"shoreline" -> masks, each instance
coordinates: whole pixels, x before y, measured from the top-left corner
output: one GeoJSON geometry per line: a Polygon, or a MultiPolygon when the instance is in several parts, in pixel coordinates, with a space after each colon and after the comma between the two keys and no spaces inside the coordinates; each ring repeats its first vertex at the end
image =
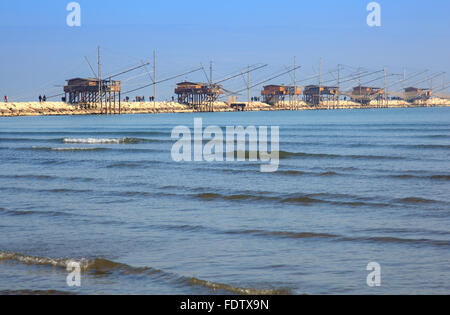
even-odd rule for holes
{"type": "MultiPolygon", "coordinates": [[[[368,105],[364,105],[349,101],[340,101],[339,105],[334,102],[325,102],[317,106],[310,105],[302,101],[297,102],[295,105],[287,101],[281,103],[277,106],[272,106],[268,104],[260,102],[252,102],[246,106],[245,111],[284,111],[289,110],[293,111],[314,110],[364,109],[395,108],[443,107],[450,107],[450,100],[434,98],[425,103],[413,104],[395,100],[381,105],[374,101],[368,105]]],[[[0,102],[0,117],[44,116],[61,116],[84,115],[100,115],[100,108],[88,109],[83,109],[61,102],[47,102],[43,103],[35,102],[14,102],[8,103],[0,102]]],[[[200,112],[186,105],[175,102],[124,102],[121,106],[121,114],[152,114],[175,113],[197,113],[200,112]]],[[[214,112],[235,112],[236,110],[229,107],[225,102],[216,102],[214,105],[214,112]]],[[[118,114],[118,105],[116,108],[116,114],[118,114]]]]}

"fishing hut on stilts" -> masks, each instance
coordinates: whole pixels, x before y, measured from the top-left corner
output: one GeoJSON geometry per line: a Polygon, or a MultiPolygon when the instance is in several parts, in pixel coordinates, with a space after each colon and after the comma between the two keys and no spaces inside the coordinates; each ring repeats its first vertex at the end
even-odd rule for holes
{"type": "Polygon", "coordinates": [[[122,94],[121,89],[121,81],[113,80],[114,78],[149,65],[149,63],[142,63],[141,65],[128,69],[116,74],[105,76],[107,78],[102,80],[101,62],[100,47],[98,47],[98,73],[95,73],[86,56],[85,58],[95,78],[75,78],[67,80],[67,84],[64,87],[64,101],[69,104],[85,110],[100,110],[100,114],[121,114],[121,98],[122,94]]]}
{"type": "Polygon", "coordinates": [[[94,78],[76,78],[67,80],[67,85],[64,87],[65,99],[67,103],[78,107],[81,109],[98,109],[100,106],[100,112],[103,114],[112,114],[121,113],[121,81],[111,80],[113,79],[101,80],[94,78]]]}
{"type": "Polygon", "coordinates": [[[213,111],[214,102],[216,102],[221,94],[223,94],[223,86],[218,84],[185,82],[182,82],[177,84],[175,91],[179,103],[187,105],[195,109],[203,112],[206,111],[213,111]]]}

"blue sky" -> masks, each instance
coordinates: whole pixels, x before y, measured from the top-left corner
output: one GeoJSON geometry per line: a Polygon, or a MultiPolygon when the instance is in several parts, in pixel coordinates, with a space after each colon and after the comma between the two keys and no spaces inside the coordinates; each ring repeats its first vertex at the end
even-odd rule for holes
{"type": "MultiPolygon", "coordinates": [[[[103,73],[113,73],[136,65],[143,60],[151,61],[153,49],[158,51],[158,75],[160,79],[198,67],[201,62],[208,66],[211,59],[214,63],[214,77],[219,78],[243,69],[249,64],[268,63],[268,67],[252,75],[253,83],[293,65],[293,56],[297,56],[297,64],[302,66],[297,75],[299,79],[316,74],[319,68],[319,59],[323,58],[324,77],[339,64],[376,70],[386,65],[390,72],[400,73],[404,66],[410,74],[425,68],[431,71],[450,71],[450,20],[447,15],[450,10],[450,2],[446,0],[421,1],[413,0],[378,1],[382,9],[382,27],[370,28],[366,23],[368,1],[354,0],[337,1],[333,0],[304,1],[202,0],[183,1],[135,0],[78,0],[81,6],[81,27],[70,28],[66,24],[66,5],[71,1],[59,0],[1,0],[0,5],[0,36],[2,43],[0,53],[0,95],[6,94],[13,100],[34,100],[41,92],[50,95],[60,92],[65,79],[82,76],[93,76],[83,56],[88,56],[92,64],[96,63],[98,45],[102,46],[103,73]]],[[[149,80],[142,70],[123,77],[125,88],[148,84],[149,80]],[[127,80],[136,75],[143,75],[135,80],[127,80]]],[[[158,86],[159,99],[168,99],[173,95],[174,81],[158,86]]],[[[245,84],[241,77],[226,84],[227,88],[234,90],[242,89],[245,84]]],[[[200,72],[182,79],[205,81],[204,73],[200,72]]],[[[272,83],[290,83],[291,79],[287,74],[272,83]]],[[[137,94],[151,96],[154,89],[149,88],[137,94]]],[[[252,94],[257,95],[259,88],[254,88],[252,94]]]]}

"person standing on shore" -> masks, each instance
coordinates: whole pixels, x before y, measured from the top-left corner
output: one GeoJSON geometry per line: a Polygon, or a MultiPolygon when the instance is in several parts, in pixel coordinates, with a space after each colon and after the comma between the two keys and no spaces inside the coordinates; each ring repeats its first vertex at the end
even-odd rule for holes
{"type": "Polygon", "coordinates": [[[42,101],[42,97],[43,96],[39,95],[39,103],[43,102],[42,101]]]}
{"type": "Polygon", "coordinates": [[[46,102],[46,96],[44,95],[42,99],[43,102],[46,102]]]}
{"type": "Polygon", "coordinates": [[[5,94],[4,98],[4,102],[7,103],[8,103],[8,98],[5,94]]]}

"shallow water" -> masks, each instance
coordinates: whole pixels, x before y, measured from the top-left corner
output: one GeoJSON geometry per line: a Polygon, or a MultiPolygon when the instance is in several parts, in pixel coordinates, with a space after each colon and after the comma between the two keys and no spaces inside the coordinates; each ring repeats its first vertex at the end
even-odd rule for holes
{"type": "Polygon", "coordinates": [[[450,197],[450,108],[445,108],[365,110],[180,114],[106,116],[0,118],[0,293],[165,294],[204,294],[217,293],[256,294],[373,294],[415,293],[448,294],[450,290],[450,197]],[[194,117],[202,117],[204,125],[255,125],[280,126],[280,167],[276,173],[261,173],[259,162],[173,162],[170,154],[173,141],[170,136],[173,127],[180,125],[192,126],[194,117]],[[68,259],[80,260],[82,267],[82,287],[70,289],[66,283],[66,263],[68,259]],[[377,261],[382,269],[382,287],[372,288],[366,285],[367,263],[377,261]]]}

